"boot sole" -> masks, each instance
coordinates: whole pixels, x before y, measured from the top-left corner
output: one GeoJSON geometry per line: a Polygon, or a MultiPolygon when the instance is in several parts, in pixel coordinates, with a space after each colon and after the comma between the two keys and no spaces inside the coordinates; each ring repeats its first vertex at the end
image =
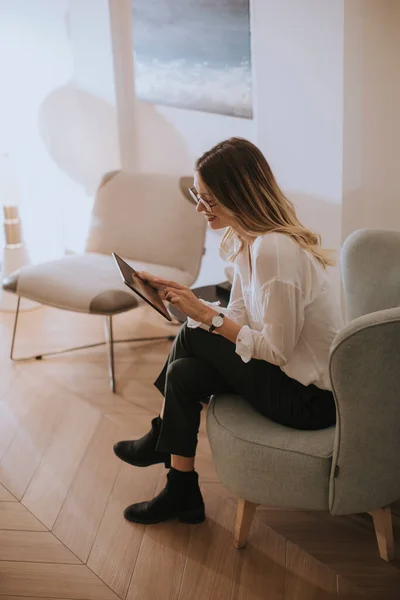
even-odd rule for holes
{"type": "Polygon", "coordinates": [[[132,466],[137,466],[135,467],[143,468],[151,466],[157,464],[164,464],[164,465],[166,469],[170,469],[171,467],[171,459],[168,459],[164,461],[162,460],[157,462],[141,463],[137,463],[131,462],[123,459],[119,459],[121,460],[132,466]]]}
{"type": "Polygon", "coordinates": [[[164,463],[165,467],[165,468],[170,469],[171,467],[171,457],[168,457],[168,458],[164,460],[160,460],[156,462],[150,462],[144,463],[134,462],[120,456],[114,450],[114,454],[122,461],[133,466],[140,467],[147,467],[156,464],[160,464],[164,463]]]}
{"type": "Polygon", "coordinates": [[[147,525],[151,525],[169,521],[179,521],[186,524],[199,524],[205,521],[206,516],[205,515],[204,509],[197,509],[195,510],[187,511],[177,516],[166,519],[154,520],[149,520],[137,518],[128,518],[124,515],[125,519],[131,522],[147,525]]]}

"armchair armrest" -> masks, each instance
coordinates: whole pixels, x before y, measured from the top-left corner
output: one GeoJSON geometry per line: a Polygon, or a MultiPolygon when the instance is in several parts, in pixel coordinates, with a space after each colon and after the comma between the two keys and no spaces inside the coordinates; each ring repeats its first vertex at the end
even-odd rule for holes
{"type": "Polygon", "coordinates": [[[367,511],[387,505],[400,498],[400,307],[371,313],[353,320],[340,331],[333,343],[330,360],[330,373],[337,406],[338,418],[330,486],[330,509],[333,514],[348,514],[367,511]]]}

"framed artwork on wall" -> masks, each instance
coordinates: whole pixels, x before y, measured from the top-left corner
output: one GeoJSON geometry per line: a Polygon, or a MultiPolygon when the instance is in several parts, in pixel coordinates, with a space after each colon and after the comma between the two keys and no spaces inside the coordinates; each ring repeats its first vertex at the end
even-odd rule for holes
{"type": "Polygon", "coordinates": [[[148,102],[251,119],[253,114],[250,36],[250,0],[132,0],[132,4],[135,71],[135,87],[137,98],[148,102]]]}

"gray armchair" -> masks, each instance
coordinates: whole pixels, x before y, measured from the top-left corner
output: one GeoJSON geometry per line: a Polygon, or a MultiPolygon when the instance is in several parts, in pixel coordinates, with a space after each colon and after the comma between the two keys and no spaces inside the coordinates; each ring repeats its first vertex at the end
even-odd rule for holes
{"type": "Polygon", "coordinates": [[[360,230],[349,236],[342,249],[341,262],[348,323],[338,334],[331,349],[330,372],[337,409],[337,427],[319,431],[297,431],[275,424],[257,413],[242,398],[227,395],[214,397],[207,414],[207,428],[216,469],[222,483],[239,497],[234,543],[236,547],[244,546],[257,505],[297,509],[328,511],[334,516],[365,512],[372,514],[381,557],[387,561],[393,560],[393,533],[390,504],[400,499],[400,233],[392,231],[360,230]]]}
{"type": "Polygon", "coordinates": [[[103,177],[96,195],[86,244],[85,253],[26,267],[10,275],[2,284],[4,289],[17,295],[18,299],[11,349],[11,360],[27,360],[104,344],[108,345],[109,367],[111,390],[115,390],[114,344],[118,342],[154,340],[168,338],[174,339],[174,335],[130,340],[113,340],[113,317],[118,314],[136,308],[142,301],[124,285],[110,253],[116,252],[137,270],[145,270],[159,276],[175,280],[189,287],[196,280],[204,251],[205,233],[205,221],[198,216],[183,194],[184,183],[193,179],[151,175],[136,175],[121,171],[113,171],[103,177]],[[14,353],[21,297],[27,298],[49,306],[71,311],[105,316],[106,341],[94,344],[27,357],[15,358],[14,353]]]}

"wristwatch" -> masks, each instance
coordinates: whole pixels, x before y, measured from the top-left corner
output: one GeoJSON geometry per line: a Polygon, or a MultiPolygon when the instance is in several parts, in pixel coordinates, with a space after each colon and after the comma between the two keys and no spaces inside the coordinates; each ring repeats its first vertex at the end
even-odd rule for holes
{"type": "Polygon", "coordinates": [[[212,323],[208,331],[212,333],[215,329],[220,327],[223,325],[225,316],[223,313],[219,313],[219,314],[212,317],[212,323]]]}

